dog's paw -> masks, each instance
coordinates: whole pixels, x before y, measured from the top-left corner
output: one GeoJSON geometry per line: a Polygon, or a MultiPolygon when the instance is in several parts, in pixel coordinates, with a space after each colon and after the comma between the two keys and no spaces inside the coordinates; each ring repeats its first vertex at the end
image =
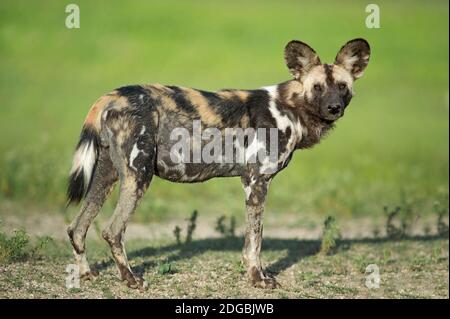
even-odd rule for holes
{"type": "Polygon", "coordinates": [[[275,278],[267,277],[266,277],[257,282],[254,282],[254,286],[259,288],[268,289],[273,289],[280,288],[281,286],[276,280],[275,278]]]}
{"type": "Polygon", "coordinates": [[[90,270],[81,274],[80,275],[80,279],[83,281],[91,281],[95,280],[98,276],[99,274],[97,270],[93,269],[91,270],[90,270]]]}
{"type": "Polygon", "coordinates": [[[126,282],[127,287],[134,289],[138,289],[142,291],[143,291],[147,290],[148,286],[147,282],[141,277],[132,276],[128,276],[124,281],[126,282]]]}
{"type": "Polygon", "coordinates": [[[265,275],[262,270],[255,268],[257,267],[252,267],[249,273],[251,281],[253,285],[254,286],[258,288],[269,289],[271,289],[280,288],[281,286],[276,280],[275,278],[265,275]]]}

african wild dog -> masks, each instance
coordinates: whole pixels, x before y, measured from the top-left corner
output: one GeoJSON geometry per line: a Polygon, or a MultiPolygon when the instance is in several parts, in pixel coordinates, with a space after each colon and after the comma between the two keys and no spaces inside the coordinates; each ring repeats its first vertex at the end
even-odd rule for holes
{"type": "MultiPolygon", "coordinates": [[[[293,79],[277,85],[254,90],[225,90],[210,92],[176,86],[150,85],[138,85],[121,87],[102,97],[94,103],[86,118],[76,150],[70,175],[68,191],[68,203],[78,202],[84,198],[84,205],[67,230],[82,277],[89,278],[94,275],[86,259],[85,250],[85,238],[88,228],[116,183],[120,180],[120,193],[116,209],[102,235],[109,244],[121,277],[130,287],[145,288],[145,282],[133,273],[127,260],[123,239],[127,223],[154,175],[175,182],[201,182],[214,177],[240,176],[246,193],[247,224],[243,252],[243,257],[250,280],[255,286],[273,288],[277,286],[275,279],[264,274],[260,259],[262,236],[262,215],[268,187],[275,175],[288,165],[294,150],[313,147],[333,126],[335,121],[342,116],[352,97],[353,81],[361,76],[369,61],[370,46],[364,39],[355,39],[344,45],[337,54],[334,64],[323,64],[312,48],[299,41],[290,41],[285,48],[285,59],[293,79]],[[175,128],[186,128],[191,132],[194,120],[200,121],[204,128],[218,128],[222,133],[225,128],[276,128],[278,133],[278,145],[279,155],[272,173],[263,171],[261,162],[247,163],[175,163],[171,160],[170,153],[174,142],[168,137],[175,128]]],[[[249,145],[247,139],[244,148],[249,145]]]]}

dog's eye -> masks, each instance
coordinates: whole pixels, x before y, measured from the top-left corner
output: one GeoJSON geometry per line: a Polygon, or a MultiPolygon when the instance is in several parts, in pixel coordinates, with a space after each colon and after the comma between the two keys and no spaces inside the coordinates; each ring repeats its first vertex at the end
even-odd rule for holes
{"type": "Polygon", "coordinates": [[[339,90],[344,91],[347,87],[348,86],[344,83],[339,83],[338,86],[339,90]]]}
{"type": "Polygon", "coordinates": [[[322,85],[320,84],[315,84],[314,86],[314,90],[317,92],[321,92],[322,90],[322,85]]]}

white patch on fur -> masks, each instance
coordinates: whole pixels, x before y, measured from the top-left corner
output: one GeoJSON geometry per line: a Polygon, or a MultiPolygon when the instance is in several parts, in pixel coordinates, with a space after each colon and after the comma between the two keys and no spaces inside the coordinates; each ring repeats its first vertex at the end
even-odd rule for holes
{"type": "Polygon", "coordinates": [[[277,161],[271,161],[270,157],[268,157],[268,156],[263,158],[261,165],[259,168],[259,172],[260,174],[264,174],[273,173],[277,171],[279,162],[280,162],[280,156],[277,161]]]}
{"type": "Polygon", "coordinates": [[[292,130],[293,123],[292,122],[287,115],[282,115],[278,108],[277,108],[276,104],[274,100],[269,101],[269,109],[273,117],[276,121],[277,128],[284,132],[285,132],[288,127],[291,127],[292,130]]]}
{"type": "MultiPolygon", "coordinates": [[[[286,115],[282,115],[275,101],[278,97],[277,86],[262,87],[267,91],[268,91],[271,98],[269,104],[269,110],[273,118],[275,119],[277,128],[285,133],[288,127],[291,129],[291,134],[287,143],[285,152],[279,155],[277,161],[271,161],[270,157],[265,157],[262,162],[259,170],[262,174],[276,171],[280,162],[283,166],[289,156],[295,148],[296,143],[300,141],[307,132],[305,128],[301,124],[299,120],[293,121],[286,115]]],[[[250,155],[255,153],[264,146],[257,143],[252,143],[250,146],[250,155]]]]}
{"type": "Polygon", "coordinates": [[[129,161],[129,166],[136,171],[137,171],[137,169],[133,164],[133,162],[138,155],[139,155],[140,151],[137,147],[137,144],[135,144],[134,143],[133,148],[130,154],[129,161]]]}
{"type": "Polygon", "coordinates": [[[311,64],[311,59],[306,57],[298,56],[297,59],[300,64],[301,64],[302,68],[305,68],[310,62],[311,64]]]}
{"type": "Polygon", "coordinates": [[[137,144],[136,142],[133,146],[132,150],[130,154],[129,161],[129,167],[136,171],[138,171],[138,170],[134,165],[133,163],[137,156],[139,156],[140,153],[143,153],[144,155],[148,155],[147,154],[145,151],[138,149],[137,144]]]}
{"type": "Polygon", "coordinates": [[[350,56],[343,59],[342,64],[344,68],[350,72],[352,70],[354,63],[360,58],[356,55],[354,56],[350,56]]]}
{"type": "Polygon", "coordinates": [[[254,163],[257,161],[258,157],[258,152],[261,151],[265,154],[266,147],[266,143],[255,136],[252,141],[247,147],[245,150],[245,162],[248,163],[254,163]]]}
{"type": "Polygon", "coordinates": [[[140,132],[140,135],[143,135],[145,133],[146,129],[145,125],[143,125],[140,132]]]}
{"type": "Polygon", "coordinates": [[[96,155],[94,146],[93,142],[85,142],[77,148],[73,160],[73,164],[71,169],[70,174],[75,173],[77,175],[81,172],[83,172],[84,179],[84,183],[85,189],[89,184],[92,173],[96,160],[96,155]]]}
{"type": "Polygon", "coordinates": [[[262,89],[267,91],[268,92],[271,99],[276,100],[278,97],[278,85],[271,85],[273,86],[268,86],[262,87],[262,89]]]}
{"type": "Polygon", "coordinates": [[[201,173],[198,173],[192,176],[189,176],[184,174],[181,176],[180,181],[188,182],[197,180],[201,175],[201,173]]]}
{"type": "Polygon", "coordinates": [[[248,186],[243,187],[244,189],[244,191],[246,195],[246,200],[248,200],[251,194],[252,186],[255,184],[256,180],[253,176],[250,183],[248,186]]]}

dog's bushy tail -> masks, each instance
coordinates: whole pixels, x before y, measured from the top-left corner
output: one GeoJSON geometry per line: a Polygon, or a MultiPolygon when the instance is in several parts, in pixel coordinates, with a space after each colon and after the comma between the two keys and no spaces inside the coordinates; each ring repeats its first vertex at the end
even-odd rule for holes
{"type": "Polygon", "coordinates": [[[67,205],[79,203],[85,196],[89,189],[96,166],[98,158],[100,145],[100,139],[99,132],[93,127],[89,125],[84,125],[80,135],[80,139],[76,148],[73,160],[73,164],[70,173],[67,192],[67,199],[68,197],[67,205]]]}

